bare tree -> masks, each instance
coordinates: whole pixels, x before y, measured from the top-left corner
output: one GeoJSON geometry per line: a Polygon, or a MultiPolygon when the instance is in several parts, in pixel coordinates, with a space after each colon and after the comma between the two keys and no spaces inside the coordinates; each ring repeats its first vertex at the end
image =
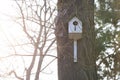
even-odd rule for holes
{"type": "MultiPolygon", "coordinates": [[[[47,52],[52,49],[56,47],[52,47],[54,44],[56,40],[55,41],[54,30],[54,19],[56,12],[56,7],[53,5],[56,4],[51,1],[53,0],[47,0],[49,1],[43,0],[15,0],[16,3],[20,12],[19,13],[20,16],[15,20],[20,25],[24,32],[26,36],[26,40],[28,41],[23,41],[23,43],[19,43],[18,46],[24,46],[22,45],[28,46],[28,52],[29,50],[33,53],[28,54],[30,55],[18,54],[15,49],[13,45],[13,47],[15,50],[15,54],[11,55],[12,56],[31,56],[32,58],[32,59],[29,66],[27,68],[24,64],[24,68],[25,72],[22,77],[18,75],[18,74],[15,70],[11,70],[8,74],[9,75],[15,74],[14,75],[17,79],[22,80],[25,78],[27,79],[25,80],[31,80],[31,75],[34,74],[34,77],[35,80],[39,80],[40,78],[40,72],[44,70],[48,65],[54,61],[57,57],[50,53],[47,52]],[[45,56],[49,56],[54,58],[45,66],[43,68],[42,66],[45,56]],[[36,70],[35,73],[33,71],[33,69],[36,70]],[[31,48],[32,46],[32,50],[31,48]]],[[[24,63],[24,58],[23,61],[24,63]]],[[[10,57],[9,55],[8,57],[10,57]]]]}
{"type": "Polygon", "coordinates": [[[33,57],[30,65],[26,70],[26,80],[30,80],[30,77],[32,73],[32,70],[35,64],[36,60],[36,55],[39,55],[39,59],[37,63],[38,63],[37,69],[35,75],[35,80],[39,80],[40,72],[41,72],[41,68],[43,61],[44,57],[46,56],[48,51],[54,43],[55,42],[55,38],[53,36],[54,27],[53,20],[54,13],[56,9],[54,7],[52,8],[50,4],[51,4],[50,1],[42,0],[44,1],[40,0],[32,0],[26,1],[28,0],[23,0],[20,2],[19,2],[16,0],[16,2],[20,10],[21,14],[22,23],[21,25],[23,29],[23,30],[29,39],[34,48],[33,57]]]}

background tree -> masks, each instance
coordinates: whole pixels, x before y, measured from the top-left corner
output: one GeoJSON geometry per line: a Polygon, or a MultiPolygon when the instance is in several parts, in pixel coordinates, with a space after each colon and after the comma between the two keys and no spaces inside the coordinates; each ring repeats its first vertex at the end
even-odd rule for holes
{"type": "Polygon", "coordinates": [[[26,0],[22,0],[21,3],[17,1],[16,2],[19,8],[21,13],[21,17],[20,17],[22,20],[22,25],[21,25],[25,33],[29,39],[31,44],[34,48],[32,60],[30,65],[27,69],[26,67],[26,80],[30,80],[30,77],[32,73],[32,70],[35,64],[36,60],[36,55],[39,55],[39,59],[37,63],[37,69],[35,75],[35,80],[39,80],[40,73],[42,69],[41,67],[42,67],[43,60],[45,56],[46,56],[48,51],[54,43],[55,42],[55,38],[52,36],[54,29],[53,20],[52,16],[54,15],[55,9],[54,7],[50,7],[50,1],[48,1],[44,0],[40,2],[39,0],[34,0],[36,1],[31,0],[27,1],[26,0]],[[30,24],[32,25],[29,25],[30,24]],[[49,47],[46,47],[47,46],[49,47]]]}
{"type": "Polygon", "coordinates": [[[97,59],[97,63],[98,69],[99,79],[106,80],[106,79],[108,80],[112,79],[113,80],[119,80],[120,78],[120,77],[117,76],[120,76],[120,43],[119,45],[120,41],[120,20],[119,22],[120,18],[120,0],[96,0],[95,6],[96,4],[95,13],[95,18],[97,37],[96,35],[97,42],[96,45],[97,43],[97,50],[96,50],[98,55],[99,55],[97,59]]]}
{"type": "Polygon", "coordinates": [[[95,44],[95,39],[94,22],[94,0],[58,0],[58,5],[57,3],[58,9],[58,15],[56,19],[56,33],[57,41],[58,59],[58,80],[97,80],[96,65],[95,60],[96,62],[95,44]],[[76,16],[82,21],[83,26],[82,24],[83,29],[82,38],[83,39],[78,40],[78,62],[76,63],[73,62],[73,40],[70,40],[68,37],[68,24],[69,20],[76,16]]]}
{"type": "MultiPolygon", "coordinates": [[[[38,0],[15,0],[16,3],[18,7],[17,9],[19,10],[19,16],[17,16],[15,20],[19,25],[20,23],[21,28],[24,32],[24,36],[21,41],[18,41],[18,43],[14,45],[12,45],[15,52],[15,53],[8,57],[15,56],[13,57],[22,56],[23,64],[22,64],[17,63],[23,70],[19,72],[18,70],[13,67],[13,68],[7,71],[5,76],[12,75],[10,76],[14,75],[17,79],[22,80],[39,80],[40,78],[40,74],[49,64],[53,62],[56,58],[55,54],[51,50],[55,48],[55,45],[52,45],[55,43],[54,28],[54,19],[56,11],[55,3],[52,2],[54,1],[38,0]],[[43,61],[44,61],[46,56],[52,57],[53,58],[49,58],[48,63],[43,65],[43,61]],[[29,62],[25,59],[28,59],[29,56],[31,58],[29,62]],[[19,76],[20,72],[24,73],[21,76],[20,74],[19,76]],[[22,50],[21,52],[20,46],[21,48],[22,46],[22,50]],[[21,54],[22,51],[24,52],[24,53],[21,54]],[[26,53],[28,54],[23,54],[26,53]]],[[[12,66],[16,66],[18,65],[14,65],[12,66]]]]}

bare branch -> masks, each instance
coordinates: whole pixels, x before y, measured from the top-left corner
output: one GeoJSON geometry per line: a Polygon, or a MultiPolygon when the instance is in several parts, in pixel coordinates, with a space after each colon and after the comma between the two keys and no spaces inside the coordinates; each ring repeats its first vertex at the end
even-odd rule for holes
{"type": "Polygon", "coordinates": [[[10,73],[9,71],[9,75],[11,75],[13,73],[17,79],[21,80],[25,80],[23,78],[19,77],[15,71],[13,69],[10,73]]]}

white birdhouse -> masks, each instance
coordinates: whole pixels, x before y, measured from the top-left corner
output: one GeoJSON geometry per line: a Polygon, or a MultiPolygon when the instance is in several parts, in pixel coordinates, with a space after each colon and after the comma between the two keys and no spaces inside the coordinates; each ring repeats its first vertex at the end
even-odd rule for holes
{"type": "Polygon", "coordinates": [[[73,59],[74,57],[74,62],[77,62],[77,40],[81,38],[82,38],[82,22],[76,17],[74,17],[69,21],[68,26],[68,31],[69,37],[70,39],[74,39],[74,56],[73,59]]]}
{"type": "Polygon", "coordinates": [[[82,37],[82,23],[77,17],[73,17],[69,22],[68,25],[68,29],[69,37],[70,39],[74,39],[78,40],[79,39],[82,37]]]}

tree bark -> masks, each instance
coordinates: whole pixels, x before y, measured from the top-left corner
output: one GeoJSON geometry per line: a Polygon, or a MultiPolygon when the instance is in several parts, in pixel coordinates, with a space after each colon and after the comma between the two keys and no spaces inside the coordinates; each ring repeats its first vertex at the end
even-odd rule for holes
{"type": "Polygon", "coordinates": [[[58,0],[58,5],[57,3],[58,9],[58,15],[55,20],[56,22],[56,28],[55,32],[57,40],[57,44],[58,60],[58,80],[97,80],[97,76],[96,65],[95,60],[96,62],[95,49],[95,39],[94,22],[94,0],[58,0]],[[78,50],[78,62],[75,63],[73,59],[73,40],[68,38],[68,24],[69,20],[76,16],[80,20],[82,21],[83,32],[82,35],[82,39],[81,39],[77,41],[79,43],[77,44],[78,50]]]}

